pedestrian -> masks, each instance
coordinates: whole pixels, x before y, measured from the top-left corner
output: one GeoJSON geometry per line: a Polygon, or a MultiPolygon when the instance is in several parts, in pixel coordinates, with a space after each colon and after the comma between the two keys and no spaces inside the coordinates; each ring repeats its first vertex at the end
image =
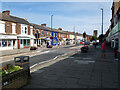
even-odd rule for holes
{"type": "Polygon", "coordinates": [[[58,41],[58,45],[59,47],[59,43],[58,41]]]}
{"type": "Polygon", "coordinates": [[[104,41],[101,46],[102,50],[101,57],[105,57],[104,58],[106,57],[105,51],[106,49],[105,41],[104,41]]]}
{"type": "Polygon", "coordinates": [[[47,40],[47,49],[49,46],[49,42],[47,40]]]}

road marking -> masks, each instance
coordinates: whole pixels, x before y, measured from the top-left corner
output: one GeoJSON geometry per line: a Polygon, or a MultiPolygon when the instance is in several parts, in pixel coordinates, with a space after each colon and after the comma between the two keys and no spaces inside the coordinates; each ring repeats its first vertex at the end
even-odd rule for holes
{"type": "Polygon", "coordinates": [[[51,50],[53,51],[49,51],[52,52],[56,52],[56,50],[51,50]]]}
{"type": "Polygon", "coordinates": [[[86,59],[91,60],[93,58],[83,58],[81,59],[86,59]]]}
{"type": "Polygon", "coordinates": [[[76,58],[74,57],[68,57],[71,58],[76,58]]]}
{"type": "Polygon", "coordinates": [[[74,60],[74,62],[77,62],[79,64],[84,64],[95,63],[95,61],[90,61],[78,60],[74,60]]]}
{"type": "Polygon", "coordinates": [[[38,51],[35,52],[41,52],[42,50],[38,51]]]}
{"type": "Polygon", "coordinates": [[[54,59],[54,60],[58,58],[58,57],[57,55],[54,59]]]}
{"type": "Polygon", "coordinates": [[[55,58],[45,61],[41,62],[37,64],[35,64],[29,68],[31,69],[38,65],[49,62],[56,59],[60,56],[63,56],[61,55],[57,55],[59,56],[55,56],[55,58]]]}
{"type": "Polygon", "coordinates": [[[51,51],[46,51],[43,53],[49,53],[51,51]]]}
{"type": "Polygon", "coordinates": [[[30,67],[30,69],[38,65],[39,64],[34,64],[34,65],[30,67]]]}

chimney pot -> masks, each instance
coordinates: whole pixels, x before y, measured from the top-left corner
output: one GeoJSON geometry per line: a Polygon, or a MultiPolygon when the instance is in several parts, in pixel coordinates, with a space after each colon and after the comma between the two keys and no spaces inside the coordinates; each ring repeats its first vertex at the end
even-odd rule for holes
{"type": "Polygon", "coordinates": [[[46,27],[46,24],[42,24],[40,25],[46,27]]]}
{"type": "Polygon", "coordinates": [[[1,13],[6,13],[4,14],[10,15],[10,11],[8,10],[4,11],[1,13]]]}
{"type": "Polygon", "coordinates": [[[58,30],[62,30],[62,28],[58,28],[58,30]]]}

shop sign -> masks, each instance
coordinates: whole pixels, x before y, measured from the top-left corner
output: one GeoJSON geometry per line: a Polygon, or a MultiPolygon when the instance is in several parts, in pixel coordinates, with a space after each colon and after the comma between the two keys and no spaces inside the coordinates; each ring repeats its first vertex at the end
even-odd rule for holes
{"type": "Polygon", "coordinates": [[[17,36],[10,36],[4,35],[0,35],[0,39],[17,39],[17,36]]]}

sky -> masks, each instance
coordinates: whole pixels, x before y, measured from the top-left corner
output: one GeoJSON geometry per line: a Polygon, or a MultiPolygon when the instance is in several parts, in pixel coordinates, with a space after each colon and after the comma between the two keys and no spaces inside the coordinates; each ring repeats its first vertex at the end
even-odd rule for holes
{"type": "Polygon", "coordinates": [[[27,19],[28,21],[32,23],[41,25],[42,24],[46,23],[48,27],[51,27],[51,15],[53,15],[53,28],[57,28],[61,27],[66,31],[74,31],[74,26],[75,28],[75,32],[78,32],[82,34],[85,31],[87,34],[92,35],[93,35],[93,30],[98,30],[98,34],[101,34],[101,27],[102,17],[102,13],[100,9],[103,8],[104,12],[104,33],[107,31],[110,25],[111,14],[111,10],[112,2],[38,2],[34,0],[35,1],[31,0],[34,2],[13,2],[15,1],[9,2],[2,2],[2,10],[1,12],[5,10],[10,10],[10,14],[14,16],[15,16],[27,19]]]}

